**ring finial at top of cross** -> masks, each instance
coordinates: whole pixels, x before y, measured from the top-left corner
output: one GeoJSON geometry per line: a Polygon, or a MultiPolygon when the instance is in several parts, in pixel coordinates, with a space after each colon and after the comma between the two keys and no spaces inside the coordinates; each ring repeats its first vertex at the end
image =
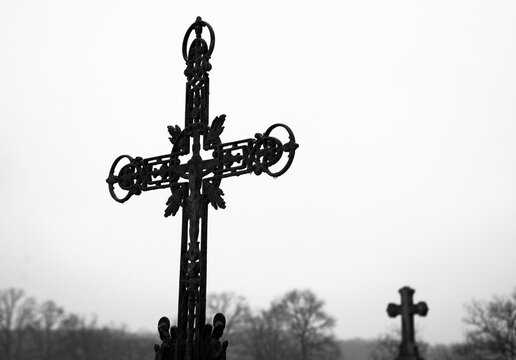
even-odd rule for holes
{"type": "Polygon", "coordinates": [[[202,31],[203,27],[207,27],[210,33],[210,42],[208,51],[207,56],[210,57],[213,51],[215,43],[215,35],[213,29],[210,24],[206,22],[199,16],[198,16],[193,24],[187,30],[183,40],[182,49],[183,57],[186,62],[188,59],[188,54],[187,50],[188,40],[190,36],[191,32],[195,30],[197,40],[202,38],[202,31]]]}

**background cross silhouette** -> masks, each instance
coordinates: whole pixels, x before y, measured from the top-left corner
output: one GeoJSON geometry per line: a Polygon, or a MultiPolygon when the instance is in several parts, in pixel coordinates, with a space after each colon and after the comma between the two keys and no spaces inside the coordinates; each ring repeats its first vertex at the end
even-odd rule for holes
{"type": "Polygon", "coordinates": [[[424,302],[420,302],[414,306],[413,299],[413,295],[416,291],[408,287],[404,287],[399,290],[401,297],[401,305],[397,305],[392,303],[388,304],[387,312],[390,317],[396,317],[397,315],[401,315],[402,321],[402,341],[400,347],[400,351],[397,360],[420,360],[417,346],[415,340],[414,315],[426,316],[428,312],[428,305],[424,302]]]}

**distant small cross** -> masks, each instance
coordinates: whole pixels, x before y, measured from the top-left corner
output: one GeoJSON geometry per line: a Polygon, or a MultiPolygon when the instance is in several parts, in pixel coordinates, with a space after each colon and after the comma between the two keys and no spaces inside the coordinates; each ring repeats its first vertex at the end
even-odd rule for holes
{"type": "Polygon", "coordinates": [[[399,290],[401,297],[401,305],[397,305],[392,303],[388,304],[387,312],[390,317],[396,317],[397,315],[401,315],[402,321],[402,342],[399,348],[400,350],[398,358],[395,360],[422,360],[418,353],[418,349],[415,340],[414,315],[426,316],[428,312],[428,305],[424,302],[420,302],[414,306],[413,297],[415,290],[408,287],[404,287],[399,290]]]}

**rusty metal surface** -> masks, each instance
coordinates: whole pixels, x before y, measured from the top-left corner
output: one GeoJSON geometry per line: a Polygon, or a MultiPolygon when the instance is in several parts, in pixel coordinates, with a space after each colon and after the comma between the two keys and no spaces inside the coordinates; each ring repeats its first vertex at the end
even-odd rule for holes
{"type": "MultiPolygon", "coordinates": [[[[215,35],[211,26],[199,17],[188,29],[183,40],[182,50],[186,65],[186,100],[184,129],[177,126],[168,126],[169,139],[172,144],[171,153],[147,158],[124,155],[117,158],[110,169],[107,181],[110,193],[114,200],[121,203],[145,191],[170,188],[171,194],[166,203],[165,216],[175,215],[182,208],[182,226],[178,318],[178,327],[167,330],[168,336],[161,337],[164,344],[175,349],[166,351],[167,355],[159,355],[164,359],[172,359],[170,354],[174,353],[174,359],[205,359],[208,353],[210,359],[221,358],[221,352],[206,350],[203,346],[217,347],[225,353],[225,346],[219,342],[223,330],[222,321],[223,315],[216,316],[212,329],[205,322],[208,203],[216,209],[226,207],[220,186],[222,179],[249,173],[259,175],[263,173],[276,177],[285,173],[291,165],[298,145],[290,128],[283,124],[274,124],[265,131],[250,138],[223,143],[220,137],[224,129],[225,115],[218,116],[209,124],[209,72],[212,68],[210,60],[215,44],[215,35]],[[279,129],[285,130],[289,140],[283,143],[272,134],[279,129]],[[207,28],[210,34],[210,45],[202,37],[203,28],[207,28]],[[215,333],[219,339],[207,341],[206,332],[215,333]],[[201,149],[210,152],[212,157],[204,159],[200,156],[201,149]],[[188,47],[191,32],[195,32],[195,37],[188,47]],[[116,188],[126,192],[121,196],[116,193],[116,188]],[[182,160],[189,154],[188,161],[182,160]],[[122,162],[126,163],[117,171],[122,162]],[[278,163],[283,159],[284,164],[278,163]]],[[[167,322],[161,321],[160,337],[164,333],[163,328],[167,322]]]]}

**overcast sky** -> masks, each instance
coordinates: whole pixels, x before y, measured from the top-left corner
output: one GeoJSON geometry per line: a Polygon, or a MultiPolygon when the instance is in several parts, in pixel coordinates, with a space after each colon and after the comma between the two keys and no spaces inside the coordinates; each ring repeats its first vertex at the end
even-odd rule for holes
{"type": "Polygon", "coordinates": [[[337,337],[373,337],[400,322],[387,317],[386,304],[399,301],[398,289],[406,284],[416,289],[415,301],[426,301],[430,309],[428,316],[415,322],[423,329],[419,336],[431,342],[461,341],[463,334],[464,303],[511,292],[516,284],[516,3],[512,1],[319,1],[199,2],[143,1],[2,1],[0,8],[0,288],[19,287],[40,300],[53,299],[69,312],[98,313],[101,322],[127,323],[131,329],[153,329],[160,315],[176,316],[180,241],[180,217],[163,218],[168,190],[148,192],[121,205],[111,199],[105,180],[113,160],[120,154],[148,157],[170,152],[166,125],[184,125],[184,66],[180,48],[186,30],[199,14],[214,27],[217,42],[212,56],[210,118],[227,113],[223,142],[247,138],[279,121],[292,127],[300,147],[290,171],[278,178],[251,175],[223,180],[227,210],[210,210],[208,291],[234,291],[247,297],[254,307],[262,307],[292,288],[310,288],[326,301],[326,310],[337,318],[337,337]]]}

